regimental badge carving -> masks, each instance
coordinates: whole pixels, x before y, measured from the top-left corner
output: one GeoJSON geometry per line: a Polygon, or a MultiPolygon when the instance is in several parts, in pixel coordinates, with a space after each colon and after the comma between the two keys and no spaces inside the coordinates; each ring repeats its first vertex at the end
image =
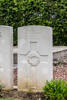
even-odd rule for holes
{"type": "Polygon", "coordinates": [[[38,52],[31,52],[28,56],[28,63],[32,66],[37,66],[40,62],[39,54],[36,53],[38,52]]]}

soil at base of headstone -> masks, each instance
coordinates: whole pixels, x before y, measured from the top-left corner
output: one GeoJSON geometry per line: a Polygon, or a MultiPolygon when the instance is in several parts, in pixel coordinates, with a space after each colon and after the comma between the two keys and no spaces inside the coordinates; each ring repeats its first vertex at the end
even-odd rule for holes
{"type": "Polygon", "coordinates": [[[4,90],[2,92],[1,90],[0,97],[1,98],[16,98],[22,100],[22,99],[25,100],[45,100],[45,97],[43,93],[29,93],[23,92],[19,92],[16,90],[6,90],[8,91],[4,90]]]}

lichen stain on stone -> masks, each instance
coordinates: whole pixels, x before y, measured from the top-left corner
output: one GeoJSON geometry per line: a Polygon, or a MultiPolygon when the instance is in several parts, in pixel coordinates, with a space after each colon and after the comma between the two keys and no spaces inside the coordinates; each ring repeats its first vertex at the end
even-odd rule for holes
{"type": "Polygon", "coordinates": [[[23,81],[21,78],[18,85],[18,89],[19,91],[30,92],[41,92],[42,90],[42,88],[41,87],[37,87],[37,85],[38,85],[36,81],[35,82],[31,81],[33,82],[27,81],[23,81]]]}
{"type": "Polygon", "coordinates": [[[13,88],[11,87],[10,89],[10,87],[6,81],[4,82],[0,81],[0,85],[4,86],[3,87],[3,90],[8,90],[13,88]]]}

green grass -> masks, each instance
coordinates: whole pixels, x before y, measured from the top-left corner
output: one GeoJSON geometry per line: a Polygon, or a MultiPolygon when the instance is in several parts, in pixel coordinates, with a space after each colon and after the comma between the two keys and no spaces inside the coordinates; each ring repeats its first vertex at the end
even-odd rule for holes
{"type": "Polygon", "coordinates": [[[0,98],[0,100],[30,100],[28,99],[16,99],[8,98],[10,99],[4,98],[0,98]]]}
{"type": "Polygon", "coordinates": [[[1,100],[20,100],[18,99],[10,99],[4,98],[6,99],[0,99],[1,100]]]}

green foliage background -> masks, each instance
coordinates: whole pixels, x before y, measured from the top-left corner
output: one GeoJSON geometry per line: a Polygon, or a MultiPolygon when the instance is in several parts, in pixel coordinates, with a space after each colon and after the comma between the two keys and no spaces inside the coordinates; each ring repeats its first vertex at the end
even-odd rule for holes
{"type": "Polygon", "coordinates": [[[17,43],[17,28],[21,26],[32,25],[40,25],[49,26],[53,27],[53,41],[54,45],[67,45],[67,19],[66,21],[67,15],[67,1],[65,0],[0,0],[0,25],[8,25],[14,27],[14,45],[18,44],[17,43]]]}

